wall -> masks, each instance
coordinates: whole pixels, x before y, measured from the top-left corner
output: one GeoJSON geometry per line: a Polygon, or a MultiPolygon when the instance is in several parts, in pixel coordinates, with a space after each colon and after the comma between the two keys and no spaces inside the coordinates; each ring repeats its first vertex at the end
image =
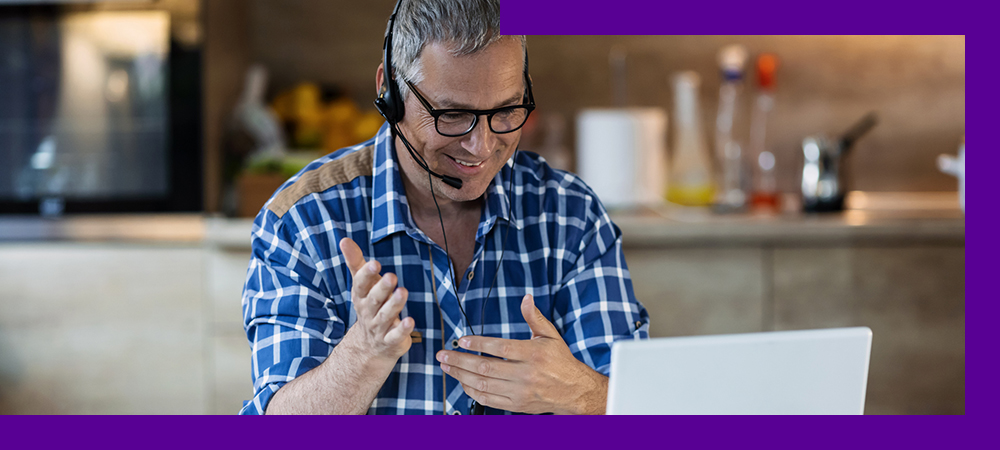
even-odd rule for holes
{"type": "Polygon", "coordinates": [[[209,212],[219,212],[222,193],[222,179],[223,161],[222,146],[225,127],[242,89],[244,76],[250,64],[251,58],[248,3],[242,0],[212,0],[205,2],[202,20],[205,30],[203,58],[204,108],[204,175],[205,195],[204,209],[209,212]]]}
{"type": "MultiPolygon", "coordinates": [[[[779,189],[794,193],[798,182],[799,146],[803,136],[819,132],[840,133],[869,110],[879,111],[882,123],[858,144],[849,165],[855,175],[853,189],[880,191],[956,191],[954,179],[936,172],[935,157],[940,153],[955,153],[965,130],[965,36],[530,36],[531,71],[540,117],[555,113],[571,120],[580,108],[612,106],[608,52],[616,45],[627,51],[628,100],[631,105],[668,107],[672,104],[668,77],[677,70],[694,69],[702,75],[703,114],[707,125],[713,124],[719,79],[715,62],[717,50],[726,44],[741,43],[753,53],[769,51],[779,54],[778,97],[769,132],[769,146],[779,159],[779,189]]],[[[250,56],[270,68],[276,88],[306,79],[343,86],[362,107],[370,105],[375,93],[374,73],[381,56],[382,34],[394,1],[386,0],[370,2],[291,0],[252,0],[249,6],[250,56]]],[[[571,145],[575,132],[571,127],[565,137],[571,145]]]]}
{"type": "Polygon", "coordinates": [[[855,189],[877,191],[915,191],[956,190],[954,180],[938,173],[933,163],[938,153],[955,153],[965,131],[964,37],[754,36],[750,37],[688,36],[632,37],[558,37],[540,36],[530,38],[537,102],[569,116],[580,107],[611,106],[609,69],[606,62],[610,47],[621,44],[628,52],[629,103],[647,106],[668,106],[673,103],[667,76],[681,69],[694,69],[702,75],[703,124],[713,125],[719,78],[716,74],[715,55],[718,49],[730,43],[742,43],[753,53],[768,51],[777,53],[783,63],[779,66],[777,100],[768,132],[769,145],[779,161],[779,188],[788,193],[796,190],[801,138],[817,132],[840,133],[868,111],[879,111],[881,123],[855,147],[850,167],[855,176],[855,189]]]}

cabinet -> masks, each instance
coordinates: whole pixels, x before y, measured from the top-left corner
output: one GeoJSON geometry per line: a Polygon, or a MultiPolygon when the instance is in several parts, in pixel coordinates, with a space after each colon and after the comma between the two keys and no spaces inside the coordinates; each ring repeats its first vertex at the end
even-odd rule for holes
{"type": "Polygon", "coordinates": [[[249,349],[241,327],[240,291],[250,252],[234,252],[194,244],[44,242],[16,244],[0,243],[0,414],[234,414],[252,394],[249,349]]]}
{"type": "MultiPolygon", "coordinates": [[[[51,221],[0,220],[0,414],[235,414],[252,395],[249,348],[242,329],[241,292],[249,259],[249,220],[148,217],[86,218],[51,221]]],[[[965,259],[964,220],[951,214],[891,218],[850,213],[816,218],[665,217],[625,214],[612,216],[622,232],[625,252],[636,294],[651,314],[650,334],[657,337],[854,326],[867,326],[874,330],[866,414],[962,414],[965,409],[965,259]]]]}
{"type": "Polygon", "coordinates": [[[865,414],[963,414],[965,410],[965,273],[964,220],[887,221],[855,229],[840,217],[793,223],[773,221],[732,228],[729,223],[674,223],[663,220],[649,221],[626,217],[616,220],[623,231],[626,258],[637,296],[651,314],[650,334],[657,337],[859,326],[868,326],[874,331],[865,414]],[[816,234],[808,228],[826,228],[816,234]]]}

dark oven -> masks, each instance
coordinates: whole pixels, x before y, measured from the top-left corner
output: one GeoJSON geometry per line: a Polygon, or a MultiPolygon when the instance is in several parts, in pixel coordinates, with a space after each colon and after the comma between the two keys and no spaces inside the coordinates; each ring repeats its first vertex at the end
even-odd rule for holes
{"type": "Polygon", "coordinates": [[[198,0],[74,2],[35,1],[0,1],[0,213],[56,215],[65,213],[201,211],[202,207],[201,38],[198,0]]]}

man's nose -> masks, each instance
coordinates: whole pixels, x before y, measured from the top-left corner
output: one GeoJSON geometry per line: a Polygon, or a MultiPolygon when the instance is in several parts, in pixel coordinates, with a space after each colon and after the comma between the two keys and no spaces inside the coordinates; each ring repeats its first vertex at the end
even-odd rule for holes
{"type": "Polygon", "coordinates": [[[463,143],[463,147],[472,154],[482,157],[486,156],[496,148],[498,137],[489,127],[488,116],[485,115],[480,117],[473,129],[469,133],[463,143]]]}

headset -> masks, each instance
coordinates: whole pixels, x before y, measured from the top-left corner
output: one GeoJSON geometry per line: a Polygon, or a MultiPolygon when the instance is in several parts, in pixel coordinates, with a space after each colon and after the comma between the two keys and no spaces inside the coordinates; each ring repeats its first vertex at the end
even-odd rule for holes
{"type": "MultiPolygon", "coordinates": [[[[383,83],[374,104],[377,110],[390,126],[393,136],[398,136],[414,160],[428,174],[429,186],[432,177],[436,177],[446,184],[456,189],[461,189],[464,181],[455,177],[439,174],[431,170],[422,156],[415,151],[399,129],[398,124],[404,117],[405,111],[398,84],[392,71],[392,41],[396,16],[403,1],[398,0],[389,20],[389,26],[383,44],[383,83]]],[[[506,249],[506,242],[511,226],[508,222],[502,241],[500,257],[487,294],[483,303],[481,318],[484,318],[485,310],[491,296],[506,249]]],[[[432,184],[431,191],[438,214],[453,284],[457,292],[458,287],[449,251],[443,220],[432,184]]],[[[514,173],[512,164],[507,194],[508,211],[513,221],[512,197],[514,173]]],[[[485,415],[485,407],[474,400],[470,409],[470,415],[485,415]]],[[[531,83],[528,71],[527,54],[525,52],[524,77],[529,95],[531,91],[531,83]]],[[[458,306],[469,327],[472,334],[476,334],[459,300],[458,306]]],[[[483,334],[485,323],[482,322],[479,335],[483,334]]],[[[517,148],[512,159],[516,160],[517,148]]],[[[488,120],[483,126],[489,127],[488,120]]]]}
{"type": "Polygon", "coordinates": [[[377,110],[391,126],[394,136],[398,135],[401,139],[411,156],[418,165],[432,176],[440,179],[446,184],[456,189],[461,189],[464,181],[455,177],[439,174],[431,170],[422,156],[415,152],[410,144],[398,129],[398,124],[403,118],[405,114],[405,106],[401,96],[398,83],[394,78],[392,62],[392,41],[396,16],[403,0],[398,0],[390,18],[390,25],[383,44],[383,82],[378,96],[374,103],[377,110]]]}

